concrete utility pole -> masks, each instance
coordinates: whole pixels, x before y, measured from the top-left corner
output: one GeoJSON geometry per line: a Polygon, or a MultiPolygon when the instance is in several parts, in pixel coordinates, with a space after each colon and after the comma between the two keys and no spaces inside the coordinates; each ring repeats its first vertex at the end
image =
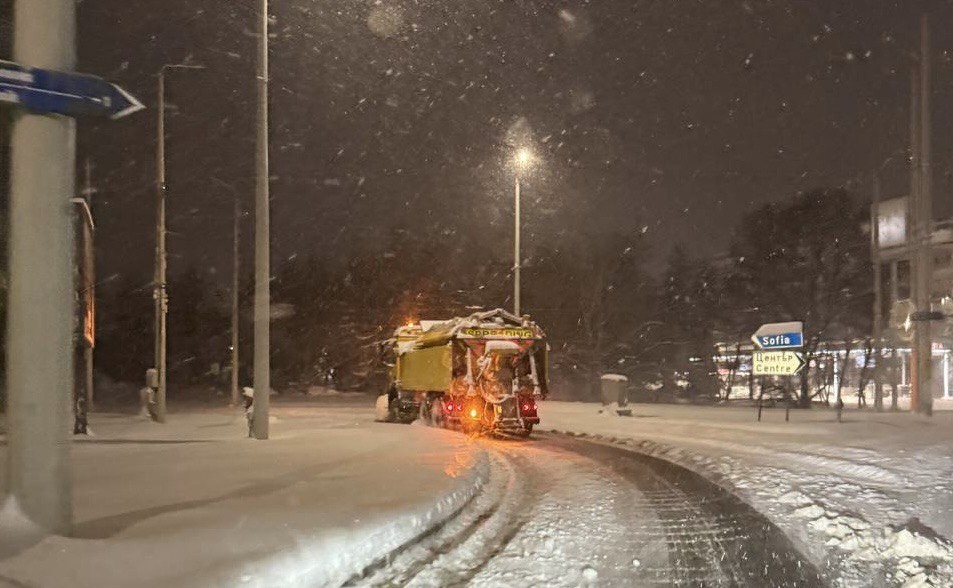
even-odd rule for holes
{"type": "MultiPolygon", "coordinates": [[[[915,305],[919,311],[930,311],[932,298],[932,229],[933,225],[931,147],[931,109],[930,105],[931,83],[931,67],[928,18],[923,14],[920,21],[921,31],[920,71],[920,125],[919,182],[917,216],[916,280],[917,284],[915,305]]],[[[932,343],[930,321],[918,321],[915,330],[915,342],[918,353],[916,370],[917,378],[916,398],[911,397],[912,411],[932,416],[933,393],[932,384],[932,343]]]]}
{"type": "Polygon", "coordinates": [[[240,253],[240,226],[241,206],[239,200],[235,194],[234,205],[233,248],[232,312],[231,323],[231,405],[236,407],[239,403],[239,317],[240,253]]]}
{"type": "Polygon", "coordinates": [[[254,325],[254,390],[252,431],[255,439],[268,439],[269,431],[270,355],[270,258],[269,197],[268,126],[268,0],[260,0],[257,72],[257,92],[258,96],[256,156],[255,281],[254,325]]]}
{"type": "Polygon", "coordinates": [[[517,317],[521,316],[521,247],[520,243],[521,235],[521,185],[518,173],[515,178],[514,189],[515,202],[514,229],[514,313],[517,317]]]}
{"type": "MultiPolygon", "coordinates": [[[[72,227],[70,200],[75,193],[75,123],[71,118],[23,113],[17,115],[11,132],[10,214],[9,258],[10,274],[7,343],[8,433],[8,490],[28,518],[50,532],[67,534],[72,522],[70,458],[70,400],[73,390],[73,328],[74,308],[72,227]]],[[[19,0],[14,9],[14,60],[26,65],[64,71],[75,69],[75,0],[19,0]]]]}

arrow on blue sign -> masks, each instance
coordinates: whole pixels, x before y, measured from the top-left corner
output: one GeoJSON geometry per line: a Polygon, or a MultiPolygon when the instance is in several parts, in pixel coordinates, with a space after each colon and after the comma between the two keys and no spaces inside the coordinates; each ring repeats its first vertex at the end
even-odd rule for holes
{"type": "Polygon", "coordinates": [[[118,86],[94,76],[27,67],[13,62],[0,61],[0,102],[19,106],[35,112],[60,114],[72,117],[87,116],[106,116],[112,119],[117,119],[145,108],[138,100],[118,86]]]}
{"type": "Polygon", "coordinates": [[[760,349],[770,350],[799,348],[803,346],[803,322],[786,322],[784,323],[771,323],[762,325],[752,336],[752,340],[760,349]]]}

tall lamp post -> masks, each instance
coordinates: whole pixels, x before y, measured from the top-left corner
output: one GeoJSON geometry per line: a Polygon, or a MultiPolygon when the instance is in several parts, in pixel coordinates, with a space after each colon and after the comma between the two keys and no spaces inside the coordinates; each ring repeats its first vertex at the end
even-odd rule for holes
{"type": "Polygon", "coordinates": [[[521,316],[521,247],[520,243],[521,237],[521,186],[520,175],[532,164],[534,157],[530,149],[523,147],[517,150],[514,156],[514,165],[515,169],[514,180],[514,268],[514,312],[515,316],[521,316]]]}
{"type": "Polygon", "coordinates": [[[158,378],[156,396],[155,419],[159,422],[165,422],[166,416],[166,321],[168,309],[168,298],[166,288],[166,272],[167,266],[166,243],[166,196],[167,192],[165,162],[165,75],[167,70],[176,69],[205,69],[200,65],[178,64],[166,64],[161,67],[158,75],[157,144],[157,201],[155,273],[153,294],[154,298],[155,328],[155,366],[158,378]]]}

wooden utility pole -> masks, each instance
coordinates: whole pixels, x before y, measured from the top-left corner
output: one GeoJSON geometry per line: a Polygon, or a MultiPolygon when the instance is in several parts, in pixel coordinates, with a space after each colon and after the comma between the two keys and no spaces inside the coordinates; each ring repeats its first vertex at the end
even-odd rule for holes
{"type": "Polygon", "coordinates": [[[239,308],[240,260],[239,256],[240,252],[240,227],[241,205],[236,194],[234,199],[233,254],[232,299],[231,332],[231,406],[238,406],[239,402],[239,308]]]}
{"type": "Polygon", "coordinates": [[[875,360],[873,377],[874,381],[874,409],[880,412],[883,408],[883,388],[882,381],[883,371],[882,367],[883,361],[882,351],[883,347],[882,324],[883,315],[882,284],[879,230],[879,206],[881,199],[881,191],[879,171],[874,174],[872,187],[871,226],[871,256],[873,267],[874,289],[873,318],[873,347],[875,360]]]}
{"type": "Polygon", "coordinates": [[[155,269],[153,289],[154,307],[154,365],[157,375],[154,419],[160,423],[166,421],[166,385],[168,293],[166,279],[167,272],[166,229],[166,199],[167,193],[165,151],[165,66],[159,71],[158,82],[157,134],[156,169],[157,173],[156,182],[156,236],[155,269]]]}
{"type": "Polygon", "coordinates": [[[169,302],[167,283],[167,202],[168,190],[166,178],[165,85],[166,75],[170,70],[193,69],[204,69],[203,65],[181,64],[164,64],[158,72],[157,109],[156,189],[156,235],[155,268],[153,289],[154,305],[154,366],[157,375],[154,418],[157,422],[164,423],[167,417],[167,326],[169,302]]]}
{"type": "Polygon", "coordinates": [[[82,310],[82,318],[81,322],[82,334],[79,340],[83,349],[84,383],[82,390],[77,390],[75,397],[74,434],[87,434],[88,414],[92,409],[94,393],[94,378],[95,308],[94,239],[95,229],[91,205],[91,197],[95,191],[91,184],[91,164],[88,158],[85,163],[85,179],[82,197],[72,199],[73,203],[79,205],[79,214],[82,237],[82,244],[79,300],[82,310]]]}
{"type": "MultiPolygon", "coordinates": [[[[927,16],[923,15],[920,20],[921,38],[919,88],[919,130],[918,137],[920,141],[917,174],[918,186],[915,208],[915,285],[915,306],[918,311],[926,312],[931,310],[932,294],[932,212],[931,121],[930,95],[931,91],[931,65],[929,41],[929,28],[927,16]]],[[[916,352],[915,380],[911,400],[911,410],[928,416],[932,414],[932,342],[930,320],[921,320],[916,323],[914,345],[916,352]]]]}
{"type": "MultiPolygon", "coordinates": [[[[910,193],[907,202],[907,214],[908,222],[906,238],[910,269],[909,279],[910,283],[910,298],[916,303],[919,299],[918,290],[919,286],[917,265],[920,231],[919,210],[919,198],[920,187],[919,176],[920,169],[919,165],[921,145],[920,134],[920,68],[914,66],[911,70],[910,100],[910,193]]],[[[919,393],[918,362],[919,353],[918,340],[915,333],[911,345],[909,384],[910,396],[910,410],[915,411],[918,404],[919,393]]]]}
{"type": "Polygon", "coordinates": [[[262,440],[269,438],[270,351],[270,222],[268,140],[268,0],[260,0],[257,28],[258,37],[257,76],[257,133],[256,137],[255,272],[254,333],[254,388],[252,431],[254,438],[262,440]]]}
{"type": "Polygon", "coordinates": [[[89,218],[84,233],[84,291],[87,302],[87,312],[85,316],[84,333],[87,343],[84,352],[86,374],[85,385],[86,408],[88,412],[94,410],[94,364],[96,299],[95,294],[96,277],[95,270],[95,228],[92,215],[92,197],[96,190],[92,186],[92,168],[88,157],[85,163],[85,186],[82,194],[86,202],[86,208],[89,212],[89,218]]]}

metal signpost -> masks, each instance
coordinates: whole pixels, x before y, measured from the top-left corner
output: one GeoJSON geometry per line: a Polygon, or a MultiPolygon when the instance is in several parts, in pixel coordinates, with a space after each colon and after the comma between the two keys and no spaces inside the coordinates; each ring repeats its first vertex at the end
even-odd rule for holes
{"type": "MultiPolygon", "coordinates": [[[[755,350],[752,355],[752,376],[793,376],[799,374],[805,366],[806,362],[802,354],[791,350],[802,348],[804,339],[803,334],[803,323],[798,321],[764,324],[750,337],[759,350],[755,350]]],[[[762,386],[759,394],[758,403],[758,419],[760,422],[762,412],[764,391],[762,386]]],[[[785,421],[789,420],[790,402],[786,406],[785,421]]]]}

